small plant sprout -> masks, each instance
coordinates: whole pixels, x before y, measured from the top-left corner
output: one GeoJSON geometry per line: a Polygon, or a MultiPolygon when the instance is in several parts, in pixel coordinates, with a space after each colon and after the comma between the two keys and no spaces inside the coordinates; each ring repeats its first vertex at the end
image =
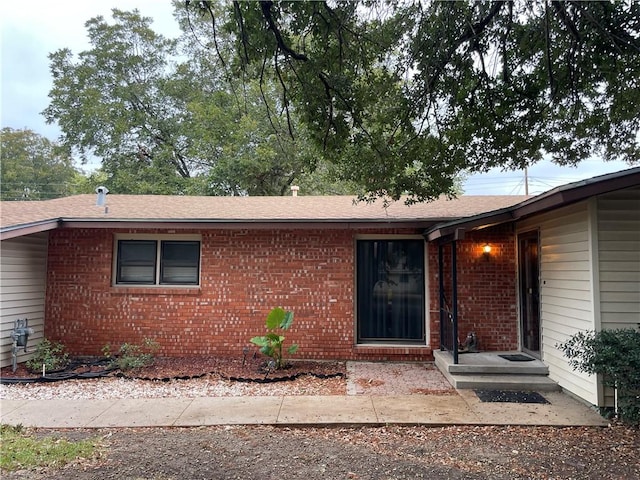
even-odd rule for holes
{"type": "MultiPolygon", "coordinates": [[[[281,330],[285,331],[289,329],[293,322],[293,312],[287,311],[280,307],[276,307],[270,311],[266,319],[266,325],[268,332],[266,335],[253,337],[250,342],[260,347],[260,352],[271,357],[276,370],[282,368],[285,364],[283,356],[283,346],[285,337],[275,332],[275,330],[281,330]]],[[[298,348],[298,344],[292,344],[286,350],[288,354],[294,354],[298,348]]]]}

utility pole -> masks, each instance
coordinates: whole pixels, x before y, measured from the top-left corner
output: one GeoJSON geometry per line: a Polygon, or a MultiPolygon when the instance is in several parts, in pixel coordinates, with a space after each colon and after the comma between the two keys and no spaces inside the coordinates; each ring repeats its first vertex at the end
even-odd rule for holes
{"type": "Polygon", "coordinates": [[[524,173],[525,195],[529,195],[528,175],[528,168],[526,167],[525,166],[524,173]]]}

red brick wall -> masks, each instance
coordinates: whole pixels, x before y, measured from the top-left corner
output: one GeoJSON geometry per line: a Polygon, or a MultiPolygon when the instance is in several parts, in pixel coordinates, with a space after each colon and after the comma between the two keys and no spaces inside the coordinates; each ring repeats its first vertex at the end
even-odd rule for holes
{"type": "MultiPolygon", "coordinates": [[[[114,243],[114,234],[124,230],[86,229],[61,229],[50,233],[45,333],[47,338],[62,341],[74,355],[99,355],[104,344],[140,343],[145,337],[154,339],[161,345],[160,356],[240,356],[250,337],[264,333],[265,316],[274,305],[293,310],[295,315],[292,329],[286,333],[286,343],[295,342],[301,346],[297,358],[323,359],[426,360],[432,359],[430,347],[412,347],[356,346],[354,318],[354,237],[357,232],[350,230],[232,230],[178,231],[182,233],[202,233],[201,285],[197,288],[132,288],[111,286],[114,243]]],[[[495,254],[496,262],[482,262],[474,257],[473,246],[459,248],[460,282],[473,282],[475,286],[459,286],[462,332],[473,326],[478,333],[482,348],[511,345],[515,340],[515,274],[512,234],[498,231],[494,242],[504,252],[495,254]],[[511,323],[508,329],[501,325],[505,320],[511,323]]],[[[429,246],[431,310],[437,310],[437,247],[429,246]]],[[[431,347],[438,347],[437,313],[431,314],[431,347]]],[[[168,233],[146,230],[135,233],[168,233]]]]}
{"type": "MultiPolygon", "coordinates": [[[[507,225],[473,232],[468,232],[463,240],[457,242],[456,249],[458,296],[458,325],[459,341],[463,342],[469,332],[476,332],[480,349],[487,351],[518,350],[517,319],[517,274],[515,237],[511,226],[507,225]],[[488,257],[483,254],[482,247],[487,243],[493,248],[488,257]]],[[[430,279],[429,284],[431,300],[431,344],[434,349],[439,347],[439,309],[438,290],[439,286],[438,273],[438,248],[436,244],[429,244],[430,279]]],[[[444,275],[447,298],[451,302],[451,265],[450,246],[446,246],[444,251],[445,267],[444,275]]]]}

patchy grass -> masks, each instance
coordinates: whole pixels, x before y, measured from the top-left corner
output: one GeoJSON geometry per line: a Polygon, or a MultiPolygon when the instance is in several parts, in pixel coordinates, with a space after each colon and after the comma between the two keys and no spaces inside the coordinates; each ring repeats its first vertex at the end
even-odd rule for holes
{"type": "Polygon", "coordinates": [[[91,439],[75,441],[53,437],[36,437],[21,426],[0,425],[0,471],[27,470],[40,467],[60,467],[76,461],[94,457],[99,452],[99,445],[97,439],[91,439]]]}

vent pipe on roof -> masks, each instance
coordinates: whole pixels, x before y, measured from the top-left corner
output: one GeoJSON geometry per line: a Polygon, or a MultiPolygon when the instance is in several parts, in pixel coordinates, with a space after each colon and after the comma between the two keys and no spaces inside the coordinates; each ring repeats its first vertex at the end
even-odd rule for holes
{"type": "Polygon", "coordinates": [[[99,206],[104,206],[106,203],[106,195],[108,194],[109,190],[104,186],[100,186],[95,189],[95,190],[97,194],[97,198],[96,205],[99,206]]]}
{"type": "Polygon", "coordinates": [[[290,187],[292,192],[292,196],[296,197],[298,196],[298,192],[300,188],[299,186],[295,186],[295,185],[290,187]]]}

